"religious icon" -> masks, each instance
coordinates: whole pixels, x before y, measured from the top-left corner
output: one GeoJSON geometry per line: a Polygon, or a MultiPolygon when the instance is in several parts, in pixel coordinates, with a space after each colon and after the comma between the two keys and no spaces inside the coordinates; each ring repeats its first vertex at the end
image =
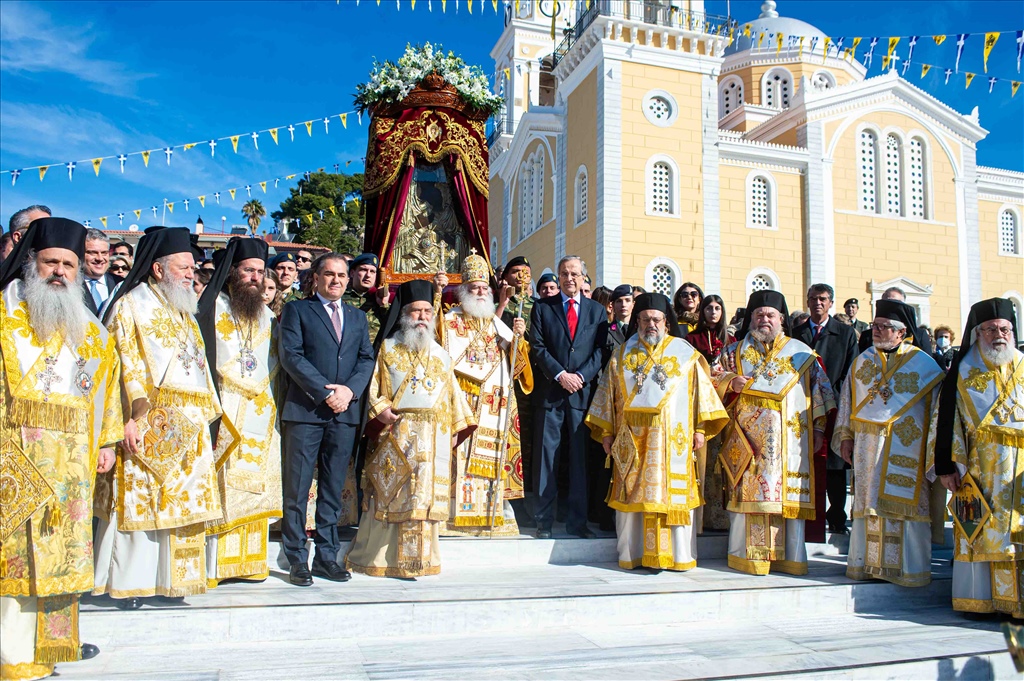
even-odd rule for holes
{"type": "Polygon", "coordinates": [[[951,497],[948,506],[954,521],[967,539],[968,543],[973,542],[991,516],[991,509],[974,480],[969,474],[965,474],[961,481],[960,487],[951,497]]]}
{"type": "Polygon", "coordinates": [[[1014,625],[1008,622],[1003,622],[1001,626],[1007,645],[1017,671],[1024,674],[1024,627],[1018,625],[1014,625]]]}

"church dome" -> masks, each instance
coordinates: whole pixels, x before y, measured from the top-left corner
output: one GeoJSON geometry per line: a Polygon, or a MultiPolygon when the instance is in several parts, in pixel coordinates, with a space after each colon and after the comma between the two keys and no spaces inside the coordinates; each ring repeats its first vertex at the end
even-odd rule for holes
{"type": "Polygon", "coordinates": [[[757,37],[762,31],[765,35],[765,39],[762,45],[762,50],[769,49],[767,35],[781,33],[786,36],[804,36],[809,39],[815,37],[823,40],[827,35],[817,28],[805,22],[792,18],[780,16],[776,9],[776,2],[772,0],[766,0],[761,7],[762,11],[758,18],[750,23],[750,37],[743,35],[742,30],[746,23],[739,23],[735,40],[725,51],[726,56],[751,49],[756,43],[757,37]]]}

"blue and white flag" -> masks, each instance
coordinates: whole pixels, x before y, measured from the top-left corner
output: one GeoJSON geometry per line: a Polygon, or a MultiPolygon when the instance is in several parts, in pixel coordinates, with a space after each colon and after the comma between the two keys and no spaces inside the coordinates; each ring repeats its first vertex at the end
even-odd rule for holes
{"type": "Polygon", "coordinates": [[[121,154],[117,157],[120,165],[120,171],[123,175],[124,172],[125,164],[127,160],[127,155],[121,154]]]}
{"type": "Polygon", "coordinates": [[[294,125],[290,124],[289,124],[288,128],[287,128],[290,134],[290,138],[293,143],[294,141],[294,129],[295,131],[294,125]]]}
{"type": "Polygon", "coordinates": [[[73,174],[76,167],[77,163],[72,161],[67,163],[66,166],[68,173],[69,182],[73,180],[73,174]]]}
{"type": "Polygon", "coordinates": [[[167,147],[162,151],[164,151],[166,158],[166,162],[168,166],[170,165],[171,157],[173,153],[173,148],[171,147],[167,147]]]}
{"type": "Polygon", "coordinates": [[[11,183],[13,187],[16,184],[17,180],[20,175],[22,171],[20,169],[16,169],[11,171],[12,178],[12,182],[11,183]]]}
{"type": "Polygon", "coordinates": [[[214,195],[217,204],[221,203],[220,202],[220,196],[221,196],[220,192],[215,192],[214,195]]]}
{"type": "Polygon", "coordinates": [[[119,225],[123,225],[123,220],[125,216],[124,212],[119,212],[118,215],[119,225]]]}
{"type": "Polygon", "coordinates": [[[958,74],[959,73],[958,69],[965,43],[970,34],[957,34],[957,49],[954,72],[958,74]]]}
{"type": "Polygon", "coordinates": [[[866,68],[870,69],[873,59],[873,52],[878,42],[878,37],[873,37],[869,44],[869,50],[865,55],[863,63],[866,68]]]}
{"type": "Polygon", "coordinates": [[[250,136],[254,144],[254,148],[258,151],[258,141],[259,133],[257,132],[252,132],[250,136]]]}
{"type": "Polygon", "coordinates": [[[947,86],[951,75],[953,74],[953,70],[948,68],[944,70],[945,80],[944,84],[947,86]]]}
{"type": "Polygon", "coordinates": [[[188,200],[187,198],[182,200],[183,203],[186,211],[187,213],[189,209],[189,199],[188,200]]]}
{"type": "Polygon", "coordinates": [[[210,149],[211,153],[211,157],[215,157],[215,149],[217,145],[217,141],[215,140],[210,140],[208,144],[209,144],[210,149]]]}

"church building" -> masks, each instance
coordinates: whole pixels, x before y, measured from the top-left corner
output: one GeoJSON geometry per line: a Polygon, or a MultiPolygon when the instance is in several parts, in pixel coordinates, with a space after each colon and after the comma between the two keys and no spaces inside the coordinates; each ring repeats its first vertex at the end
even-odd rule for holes
{"type": "Polygon", "coordinates": [[[707,15],[700,0],[578,0],[572,3],[543,0],[510,7],[504,30],[492,52],[497,82],[503,82],[506,106],[490,137],[490,248],[494,265],[523,254],[534,264],[534,277],[568,253],[582,256],[596,285],[634,284],[670,295],[684,280],[724,298],[730,315],[756,289],[782,290],[793,309],[803,308],[807,286],[823,281],[836,288],[836,313],[846,298],[859,298],[863,321],[872,318],[872,303],[890,286],[902,287],[923,325],[962,328],[972,302],[995,295],[1012,299],[1018,312],[1018,328],[1024,328],[1024,173],[976,165],[977,146],[987,135],[976,110],[963,115],[899,76],[895,68],[869,79],[862,64],[844,58],[815,26],[779,15],[775,1],[764,2],[759,18],[737,24],[731,45],[727,18],[707,15]],[[773,36],[803,36],[779,47],[773,36]]]}

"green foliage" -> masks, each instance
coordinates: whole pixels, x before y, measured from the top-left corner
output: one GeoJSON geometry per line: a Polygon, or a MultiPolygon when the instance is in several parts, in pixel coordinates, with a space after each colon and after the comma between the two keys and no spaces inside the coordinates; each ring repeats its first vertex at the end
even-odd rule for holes
{"type": "Polygon", "coordinates": [[[362,196],[363,174],[359,173],[351,175],[316,172],[310,174],[309,179],[301,178],[296,187],[290,188],[290,195],[271,216],[275,220],[287,219],[292,221],[288,228],[295,236],[295,241],[324,247],[343,252],[360,253],[363,240],[363,217],[359,215],[362,196]],[[296,229],[294,219],[300,220],[301,227],[296,229]],[[318,215],[322,209],[323,219],[318,215]],[[332,205],[335,213],[330,213],[332,205]],[[309,219],[312,215],[312,225],[309,219]]]}

